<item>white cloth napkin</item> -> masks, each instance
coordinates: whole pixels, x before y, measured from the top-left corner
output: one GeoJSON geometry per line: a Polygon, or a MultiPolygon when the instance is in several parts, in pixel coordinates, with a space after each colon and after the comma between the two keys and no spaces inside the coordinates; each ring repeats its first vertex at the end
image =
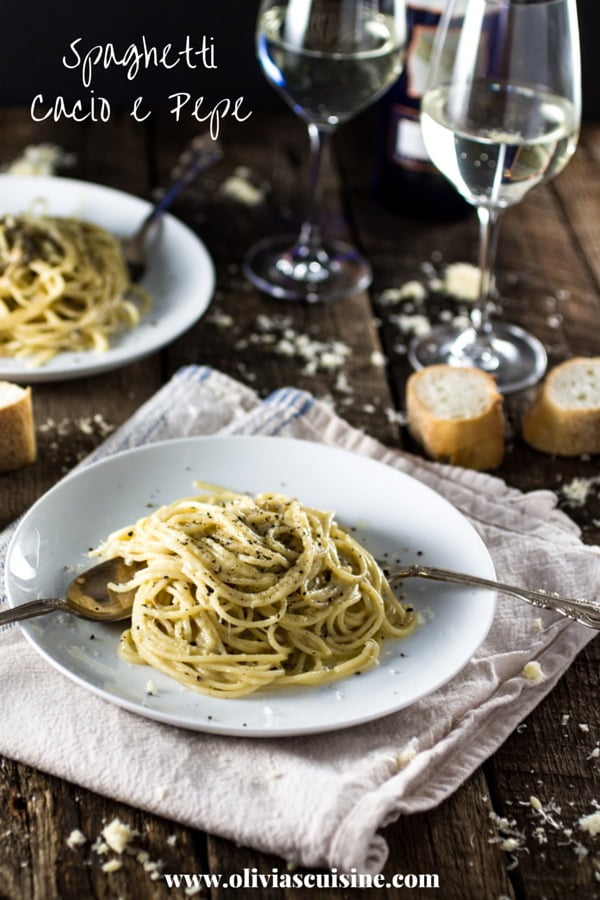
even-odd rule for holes
{"type": "MultiPolygon", "coordinates": [[[[377,830],[402,814],[429,809],[444,800],[491,754],[547,693],[594,633],[557,616],[500,596],[495,621],[486,642],[460,674],[434,694],[395,715],[342,732],[296,738],[256,740],[193,733],[140,718],[96,697],[56,672],[29,646],[16,626],[0,632],[0,753],[121,801],[305,865],[376,872],[384,866],[388,847],[377,830]],[[546,677],[538,683],[522,677],[523,665],[537,659],[546,677]],[[407,746],[417,751],[413,759],[405,763],[407,746]]],[[[582,545],[575,525],[556,506],[556,495],[544,490],[524,495],[491,476],[434,464],[385,447],[351,427],[309,394],[291,388],[278,390],[262,403],[251,390],[214,370],[191,367],[182,370],[93,454],[92,459],[147,442],[190,434],[231,433],[282,435],[339,445],[401,469],[436,489],[470,518],[488,546],[500,580],[538,585],[571,596],[600,596],[600,549],[582,545]]],[[[0,537],[0,558],[3,562],[12,527],[0,537]]]]}

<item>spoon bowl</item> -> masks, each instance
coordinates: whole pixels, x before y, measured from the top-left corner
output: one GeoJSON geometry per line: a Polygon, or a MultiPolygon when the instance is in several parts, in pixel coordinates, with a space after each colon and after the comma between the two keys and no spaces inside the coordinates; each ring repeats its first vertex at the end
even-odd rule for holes
{"type": "Polygon", "coordinates": [[[0,626],[46,614],[53,611],[71,612],[78,616],[95,621],[108,622],[121,621],[130,618],[135,593],[135,589],[123,591],[114,589],[111,585],[126,584],[140,567],[138,563],[128,564],[120,556],[105,561],[77,575],[68,585],[64,598],[41,598],[0,613],[0,626]]]}
{"type": "MultiPolygon", "coordinates": [[[[143,564],[137,563],[127,563],[120,556],[105,561],[77,575],[68,585],[64,599],[54,598],[38,599],[0,613],[0,626],[45,614],[54,611],[69,611],[81,617],[95,621],[108,622],[121,621],[130,618],[136,589],[116,590],[110,585],[121,585],[130,580],[143,564]]],[[[600,630],[600,605],[581,599],[567,598],[542,590],[533,590],[448,570],[417,565],[399,568],[388,574],[390,581],[400,581],[407,578],[418,577],[473,587],[483,587],[516,597],[536,607],[554,610],[564,616],[591,628],[600,630]]]]}

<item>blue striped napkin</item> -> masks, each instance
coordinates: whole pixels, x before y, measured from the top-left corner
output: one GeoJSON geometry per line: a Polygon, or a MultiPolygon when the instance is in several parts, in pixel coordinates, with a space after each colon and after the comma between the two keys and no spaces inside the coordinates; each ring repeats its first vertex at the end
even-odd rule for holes
{"type": "MultiPolygon", "coordinates": [[[[387,846],[378,829],[400,815],[433,807],[449,796],[505,739],[551,689],[593,632],[553,615],[499,597],[495,621],[485,643],[462,672],[435,693],[394,715],[341,732],[284,739],[252,740],[189,732],[130,714],[66,680],[33,650],[16,627],[0,633],[0,754],[169,819],[179,821],[305,865],[378,872],[386,860],[387,846]],[[539,683],[522,676],[524,664],[539,661],[545,676],[539,683]]],[[[341,420],[330,408],[303,391],[284,387],[262,400],[249,388],[209,368],[185,367],[81,465],[145,443],[177,437],[208,434],[280,435],[337,445],[398,468],[442,493],[473,522],[491,553],[499,580],[532,583],[572,596],[593,596],[600,581],[600,549],[582,545],[576,525],[557,509],[557,496],[545,490],[523,495],[492,476],[436,464],[384,446],[341,420]]],[[[2,565],[14,525],[0,536],[2,565]]]]}

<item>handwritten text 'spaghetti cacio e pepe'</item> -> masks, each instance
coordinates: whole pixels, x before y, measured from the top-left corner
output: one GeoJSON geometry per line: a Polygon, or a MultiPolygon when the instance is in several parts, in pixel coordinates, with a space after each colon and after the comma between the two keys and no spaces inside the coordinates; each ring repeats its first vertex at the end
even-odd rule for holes
{"type": "MultiPolygon", "coordinates": [[[[33,99],[30,110],[33,121],[69,119],[76,122],[108,122],[111,115],[111,104],[109,98],[96,94],[93,84],[98,71],[118,67],[123,69],[127,81],[134,81],[141,72],[158,68],[166,71],[179,67],[191,71],[203,69],[208,73],[218,68],[214,38],[202,35],[195,45],[188,34],[179,50],[170,43],[159,47],[149,44],[144,35],[138,43],[131,43],[122,51],[110,43],[94,45],[87,49],[82,46],[82,37],[75,38],[62,58],[64,68],[78,72],[82,86],[87,92],[85,99],[69,100],[60,95],[50,101],[40,92],[33,99]]],[[[211,103],[203,96],[193,96],[189,91],[178,91],[168,95],[169,111],[178,122],[187,116],[208,125],[212,138],[218,138],[223,118],[230,117],[241,124],[253,113],[245,107],[245,97],[222,98],[211,103]]],[[[138,122],[143,122],[152,115],[141,94],[133,103],[129,114],[138,122]]]]}

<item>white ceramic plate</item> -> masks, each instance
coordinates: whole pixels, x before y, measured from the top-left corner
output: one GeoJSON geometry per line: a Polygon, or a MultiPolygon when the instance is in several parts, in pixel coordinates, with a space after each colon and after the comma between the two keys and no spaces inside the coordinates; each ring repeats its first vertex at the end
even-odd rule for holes
{"type": "MultiPolygon", "coordinates": [[[[443,498],[417,481],[383,464],[339,449],[301,441],[264,437],[228,437],[224,438],[190,438],[156,444],[118,454],[66,478],[33,506],[20,524],[9,549],[6,568],[9,603],[13,606],[41,596],[60,596],[74,572],[65,572],[64,566],[89,566],[87,551],[112,531],[148,514],[148,504],[160,505],[194,493],[194,479],[251,492],[274,490],[296,496],[306,504],[335,510],[340,523],[358,528],[358,536],[380,558],[420,561],[492,578],[495,574],[488,551],[468,521],[443,498]]],[[[22,625],[30,641],[47,660],[73,680],[110,701],[142,715],[195,730],[261,737],[330,731],[378,718],[408,705],[450,680],[468,661],[487,635],[494,613],[495,599],[492,593],[414,579],[407,583],[408,596],[427,621],[410,638],[386,644],[379,667],[319,688],[297,687],[251,695],[240,699],[213,698],[188,690],[152,668],[125,663],[116,655],[121,626],[90,623],[65,613],[53,613],[22,625]],[[145,693],[149,679],[158,687],[155,697],[145,693]]]]}
{"type": "MultiPolygon", "coordinates": [[[[137,326],[111,338],[111,347],[104,353],[94,351],[61,353],[41,367],[32,368],[27,361],[0,356],[0,378],[22,383],[54,381],[90,375],[117,368],[150,354],[173,340],[194,324],[204,312],[212,296],[215,278],[213,264],[205,247],[192,231],[168,213],[149,244],[148,267],[140,283],[152,298],[152,307],[137,326]]],[[[53,177],[34,177],[1,175],[0,180],[0,215],[27,211],[39,200],[48,214],[74,216],[101,225],[120,239],[134,232],[150,209],[150,204],[136,197],[114,189],[77,180],[53,177]]]]}

